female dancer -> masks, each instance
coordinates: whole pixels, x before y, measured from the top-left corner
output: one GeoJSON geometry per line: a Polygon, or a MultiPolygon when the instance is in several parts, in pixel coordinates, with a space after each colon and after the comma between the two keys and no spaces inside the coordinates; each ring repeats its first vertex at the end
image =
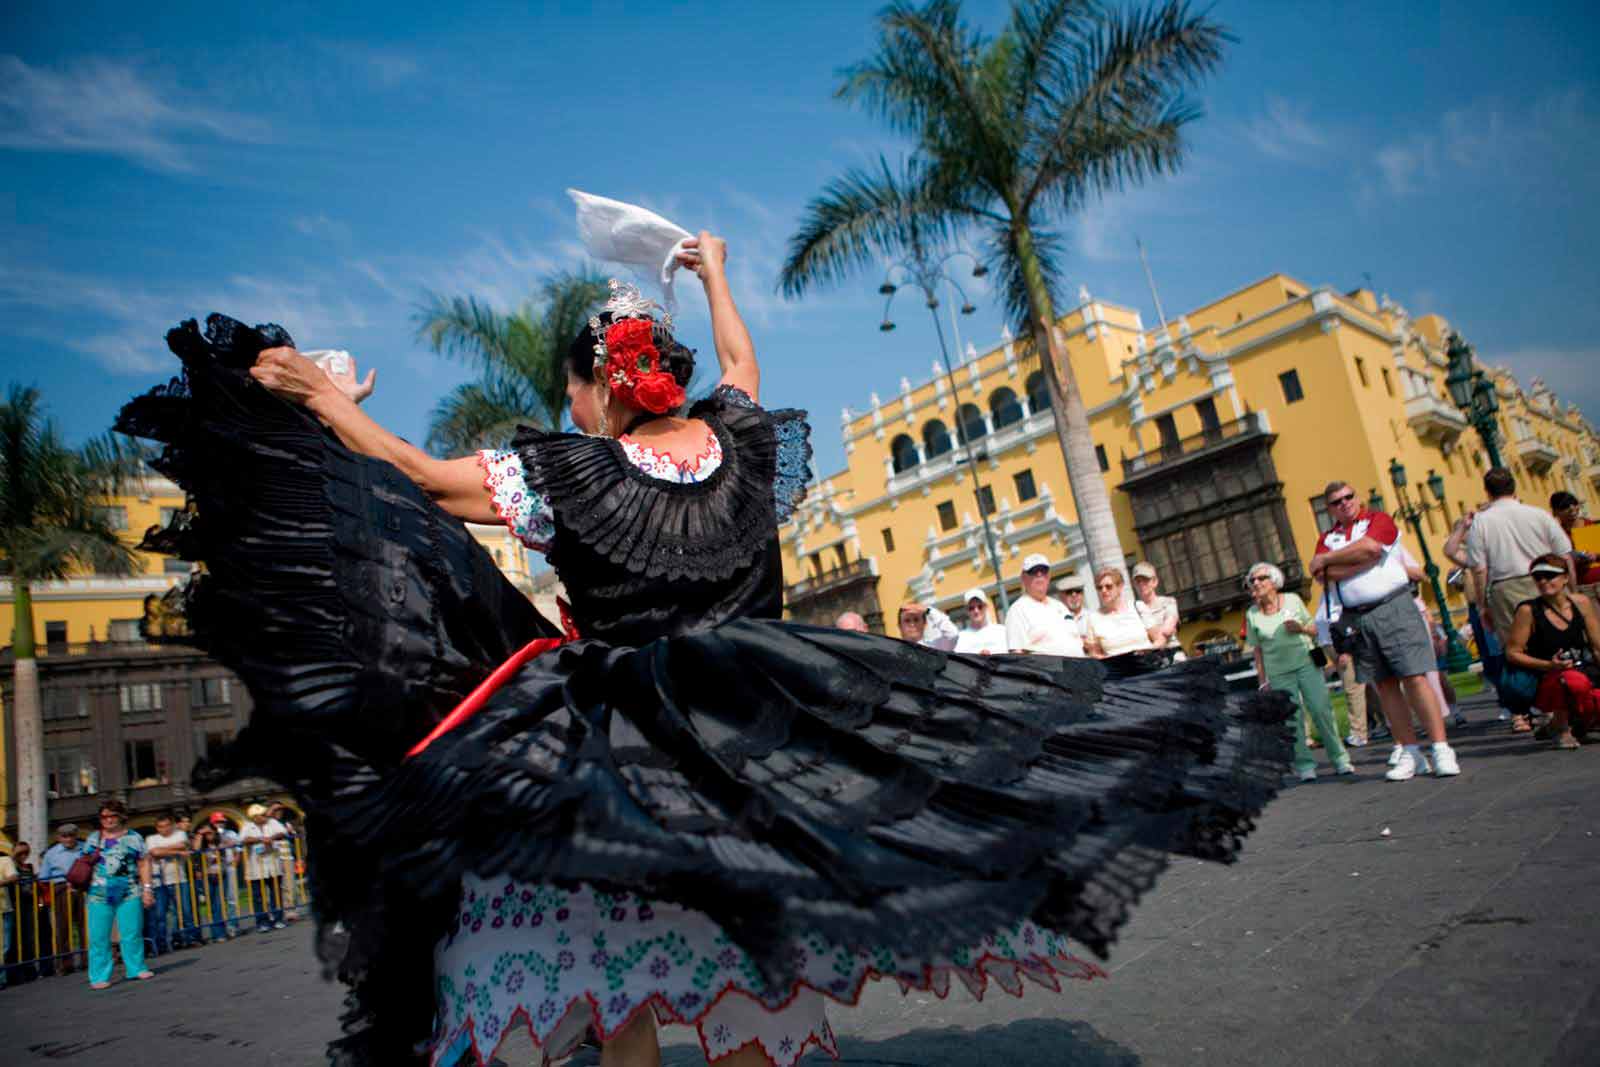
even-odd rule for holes
{"type": "Polygon", "coordinates": [[[594,1029],[608,1067],[656,1063],[655,1019],[696,1024],[709,1060],[791,1065],[811,1043],[832,1049],[822,998],[850,1004],[873,976],[943,992],[953,976],[974,989],[1098,974],[1066,951],[1067,936],[1101,954],[1171,851],[1228,860],[1276,787],[1289,753],[1286,700],[1262,694],[1228,705],[1219,671],[1202,664],[1137,676],[1126,662],[948,654],[868,634],[782,622],[777,527],[803,495],[809,449],[802,413],[762,409],[754,350],[727,288],[722,241],[703,233],[682,255],[704,283],[723,380],[709,398],[682,410],[693,359],[649,302],[622,288],[568,351],[568,393],[579,435],[523,430],[509,451],[436,461],[383,430],[358,410],[353,375],[337,388],[273,326],[251,330],[221,316],[168,334],[186,376],[126,408],[122,428],[169,442],[159,467],[195,494],[198,513],[167,540],[208,567],[187,603],[197,633],[252,686],[257,709],[229,758],[196,774],[202,787],[244,772],[273,775],[303,800],[321,953],[354,988],[336,1063],[448,1062],[465,1046],[481,1061],[514,1023],[526,1024],[547,1055],[561,1056],[594,1029]],[[458,519],[502,521],[549,556],[572,598],[566,642],[535,614],[462,530],[458,519]]]}

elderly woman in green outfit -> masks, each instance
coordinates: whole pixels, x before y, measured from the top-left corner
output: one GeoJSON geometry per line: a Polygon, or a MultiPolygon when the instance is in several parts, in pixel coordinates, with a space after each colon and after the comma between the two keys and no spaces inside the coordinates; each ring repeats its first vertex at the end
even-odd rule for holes
{"type": "MultiPolygon", "coordinates": [[[[1322,671],[1314,663],[1311,656],[1315,632],[1314,622],[1298,594],[1283,591],[1284,578],[1280,568],[1264,561],[1249,568],[1246,583],[1254,602],[1246,614],[1246,642],[1252,649],[1260,687],[1289,693],[1312,719],[1327,748],[1327,754],[1338,775],[1356,774],[1336,728],[1331,704],[1322,671]]],[[[1296,737],[1294,766],[1300,780],[1309,782],[1317,779],[1316,758],[1307,743],[1304,715],[1295,715],[1296,737]]]]}

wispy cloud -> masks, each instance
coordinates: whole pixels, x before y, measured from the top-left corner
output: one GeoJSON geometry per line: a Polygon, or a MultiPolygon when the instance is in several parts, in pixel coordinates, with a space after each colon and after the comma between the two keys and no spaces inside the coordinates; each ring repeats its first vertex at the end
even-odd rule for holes
{"type": "Polygon", "coordinates": [[[1330,135],[1313,121],[1306,106],[1279,96],[1270,95],[1267,99],[1264,111],[1245,126],[1245,137],[1260,153],[1274,158],[1288,160],[1303,160],[1324,148],[1330,143],[1330,135]]]}
{"type": "Polygon", "coordinates": [[[258,142],[268,138],[267,126],[257,119],[181,99],[176,91],[156,83],[133,65],[105,60],[86,60],[58,70],[31,66],[15,55],[0,55],[0,147],[28,151],[108,154],[127,158],[153,169],[180,172],[196,170],[191,148],[199,142],[258,142]]]}
{"type": "Polygon", "coordinates": [[[1571,88],[1545,95],[1527,104],[1514,106],[1490,97],[1444,113],[1438,120],[1373,149],[1371,175],[1357,189],[1363,200],[1381,196],[1402,197],[1421,193],[1432,183],[1452,173],[1513,175],[1549,167],[1572,152],[1589,150],[1600,136],[1600,113],[1583,88],[1571,88]]]}
{"type": "Polygon", "coordinates": [[[180,320],[216,310],[282,324],[303,345],[335,344],[374,323],[369,305],[349,295],[349,284],[335,284],[331,277],[289,282],[240,274],[201,285],[142,285],[65,272],[0,265],[0,310],[8,306],[69,317],[80,325],[76,332],[52,334],[50,338],[86,355],[112,373],[138,375],[168,371],[173,366],[163,343],[165,331],[180,320]]]}
{"type": "Polygon", "coordinates": [[[347,223],[334,219],[322,213],[312,216],[299,216],[294,218],[291,224],[298,233],[310,238],[347,244],[351,236],[351,228],[347,223]]]}

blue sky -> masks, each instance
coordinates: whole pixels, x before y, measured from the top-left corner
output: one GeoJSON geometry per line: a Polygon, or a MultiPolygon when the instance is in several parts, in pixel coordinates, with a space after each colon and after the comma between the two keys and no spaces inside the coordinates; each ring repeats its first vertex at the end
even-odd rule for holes
{"type": "MultiPolygon", "coordinates": [[[[773,290],[785,242],[808,198],[842,169],[900,149],[875,122],[832,100],[838,69],[870,51],[873,3],[477,6],[473,5],[164,5],[154,13],[123,4],[13,5],[0,14],[0,356],[7,380],[38,384],[72,439],[105,430],[122,400],[171,372],[161,335],[176,320],[213,311],[285,324],[304,347],[346,347],[380,372],[373,413],[397,432],[421,441],[432,403],[468,372],[417,343],[413,314],[426,290],[515,303],[547,272],[580,265],[565,186],[649,204],[689,228],[710,227],[729,238],[734,284],[763,358],[766,402],[811,408],[822,469],[842,467],[839,410],[929,372],[935,341],[920,307],[898,308],[895,334],[878,333],[877,275],[789,304],[773,290]]],[[[1106,200],[1061,225],[1071,251],[1062,285],[1155,314],[1133,242],[1142,237],[1169,316],[1277,270],[1347,289],[1369,281],[1416,313],[1445,313],[1490,360],[1545,379],[1600,420],[1600,179],[1600,66],[1590,45],[1600,27],[1593,4],[1547,5],[1523,15],[1502,4],[1256,4],[1220,0],[1213,11],[1237,36],[1223,71],[1196,94],[1208,115],[1191,129],[1192,157],[1182,174],[1106,200]]],[[[997,339],[1001,319],[983,293],[962,334],[982,349],[997,339]]],[[[705,316],[691,298],[679,333],[710,356],[705,316]]],[[[1003,4],[968,3],[979,25],[1001,25],[1003,4]]]]}

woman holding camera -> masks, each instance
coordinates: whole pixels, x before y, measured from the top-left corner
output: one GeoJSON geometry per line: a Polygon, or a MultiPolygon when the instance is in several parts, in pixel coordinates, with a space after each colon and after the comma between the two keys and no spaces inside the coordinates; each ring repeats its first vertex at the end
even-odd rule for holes
{"type": "Polygon", "coordinates": [[[1553,553],[1534,558],[1529,571],[1541,595],[1518,604],[1505,654],[1509,665],[1542,675],[1533,706],[1550,715],[1548,731],[1557,749],[1574,750],[1580,747],[1579,736],[1600,727],[1600,695],[1595,692],[1595,681],[1600,675],[1596,662],[1596,649],[1600,649],[1600,616],[1590,598],[1568,591],[1569,574],[1565,559],[1553,553]]]}

